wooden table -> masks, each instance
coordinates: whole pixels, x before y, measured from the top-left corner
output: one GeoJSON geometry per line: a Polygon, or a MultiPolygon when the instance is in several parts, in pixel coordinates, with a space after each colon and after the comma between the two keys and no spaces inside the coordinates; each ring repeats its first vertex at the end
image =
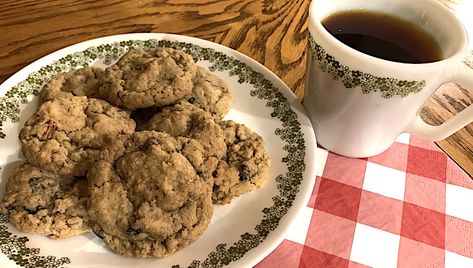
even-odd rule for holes
{"type": "MultiPolygon", "coordinates": [[[[0,82],[33,61],[56,50],[75,43],[98,37],[123,33],[142,32],[153,32],[174,33],[198,37],[219,43],[235,49],[249,56],[263,64],[284,80],[301,100],[303,96],[307,38],[307,24],[309,0],[224,0],[220,1],[208,0],[102,0],[98,1],[94,0],[0,0],[0,82]]],[[[473,92],[469,92],[454,85],[445,85],[429,101],[421,115],[431,124],[438,124],[460,111],[473,102],[473,92]]],[[[473,123],[445,140],[438,142],[439,146],[468,173],[473,177],[473,123]]],[[[456,12],[466,25],[473,38],[473,21],[469,13],[473,9],[472,0],[432,0],[441,2],[456,12]]],[[[473,53],[468,61],[473,68],[473,53]]]]}

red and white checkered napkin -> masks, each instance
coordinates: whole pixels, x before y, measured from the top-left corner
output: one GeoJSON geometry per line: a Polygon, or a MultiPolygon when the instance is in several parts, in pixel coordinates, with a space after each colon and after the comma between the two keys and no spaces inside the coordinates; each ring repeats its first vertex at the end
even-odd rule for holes
{"type": "Polygon", "coordinates": [[[432,143],[404,133],[388,151],[378,156],[366,159],[357,159],[341,157],[318,148],[318,161],[320,165],[318,176],[310,201],[298,218],[285,239],[279,247],[255,267],[259,268],[268,267],[275,268],[314,267],[473,267],[473,180],[432,143]]]}

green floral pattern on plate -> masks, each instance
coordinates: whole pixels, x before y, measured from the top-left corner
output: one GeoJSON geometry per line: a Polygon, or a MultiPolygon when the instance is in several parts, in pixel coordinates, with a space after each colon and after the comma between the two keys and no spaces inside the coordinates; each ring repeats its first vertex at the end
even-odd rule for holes
{"type": "MultiPolygon", "coordinates": [[[[175,41],[157,40],[131,40],[91,47],[83,51],[71,54],[42,68],[37,72],[31,73],[26,80],[19,83],[6,93],[4,97],[0,97],[0,137],[5,137],[1,127],[8,119],[14,122],[19,121],[20,104],[26,103],[29,95],[38,95],[41,86],[59,73],[67,72],[83,66],[87,66],[95,61],[99,60],[108,65],[121,56],[130,49],[149,49],[157,47],[169,47],[183,50],[194,57],[195,61],[206,61],[211,62],[210,71],[229,71],[230,76],[238,76],[238,83],[250,83],[253,87],[249,95],[266,101],[266,106],[272,108],[271,117],[276,118],[282,122],[282,127],[277,129],[275,133],[285,144],[283,148],[287,153],[281,160],[287,167],[287,173],[276,176],[278,194],[272,197],[273,205],[262,210],[263,216],[260,223],[252,231],[241,234],[239,240],[231,245],[219,244],[214,251],[209,253],[205,260],[194,260],[189,267],[193,268],[202,267],[221,267],[241,258],[250,250],[261,244],[266,238],[270,232],[276,229],[281,219],[291,207],[301,184],[306,166],[304,161],[306,153],[305,142],[300,123],[285,96],[269,80],[246,64],[232,57],[211,48],[205,48],[194,44],[175,41]]],[[[26,254],[39,253],[37,249],[29,249],[24,245],[28,238],[12,236],[7,231],[5,214],[0,225],[0,241],[8,245],[10,250],[15,250],[13,255],[1,248],[2,252],[18,264],[23,266],[34,265],[35,259],[26,254]]],[[[48,261],[43,267],[58,267],[71,261],[67,258],[59,258],[49,256],[44,258],[48,261]]],[[[175,264],[174,268],[181,267],[175,264]]]]}
{"type": "Polygon", "coordinates": [[[25,245],[28,240],[28,237],[19,237],[9,232],[7,226],[5,225],[8,221],[8,217],[4,214],[0,214],[0,251],[7,256],[10,260],[14,261],[17,265],[28,268],[34,268],[41,267],[50,268],[59,267],[65,264],[70,264],[70,259],[66,257],[59,258],[52,256],[39,256],[40,249],[36,248],[29,248],[25,245]]]}
{"type": "Polygon", "coordinates": [[[327,53],[326,52],[323,47],[316,43],[316,42],[311,34],[309,34],[309,48],[311,57],[318,62],[320,70],[330,74],[334,80],[341,81],[346,88],[350,89],[358,86],[361,87],[363,94],[368,94],[372,92],[380,92],[382,97],[388,99],[394,96],[406,97],[411,94],[420,92],[426,84],[424,80],[420,81],[410,81],[384,77],[379,77],[357,70],[353,70],[348,67],[343,65],[333,56],[327,53]]]}

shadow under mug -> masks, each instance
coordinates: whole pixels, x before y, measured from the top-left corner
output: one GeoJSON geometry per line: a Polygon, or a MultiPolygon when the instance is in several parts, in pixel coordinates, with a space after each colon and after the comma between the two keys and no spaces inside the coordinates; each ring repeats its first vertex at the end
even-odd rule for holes
{"type": "Polygon", "coordinates": [[[468,51],[468,39],[464,27],[451,11],[436,1],[428,0],[379,0],[375,1],[361,0],[313,0],[309,9],[309,37],[305,95],[303,103],[313,124],[318,143],[328,150],[341,155],[352,157],[368,157],[376,155],[388,149],[401,133],[408,132],[430,140],[444,139],[469,123],[473,121],[473,105],[469,107],[439,126],[432,126],[425,123],[418,115],[428,98],[444,83],[453,82],[473,91],[473,70],[466,66],[463,62],[468,51]],[[323,19],[338,11],[363,10],[390,14],[401,18],[420,26],[433,36],[442,50],[442,60],[430,63],[402,63],[384,60],[362,53],[342,43],[328,32],[321,23],[323,19]]]}

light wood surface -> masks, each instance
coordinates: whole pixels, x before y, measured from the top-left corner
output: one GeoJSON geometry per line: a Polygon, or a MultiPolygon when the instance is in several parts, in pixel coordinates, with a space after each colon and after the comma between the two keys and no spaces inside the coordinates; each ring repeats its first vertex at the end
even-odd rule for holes
{"type": "MultiPolygon", "coordinates": [[[[146,0],[81,0],[20,0],[16,1],[0,0],[0,83],[31,62],[56,50],[75,43],[98,37],[116,34],[138,32],[150,32],[173,33],[198,37],[219,43],[235,49],[249,56],[263,64],[284,80],[301,100],[303,96],[307,35],[307,23],[309,0],[165,0],[158,1],[146,0]]],[[[473,93],[450,84],[443,87],[431,98],[422,113],[424,119],[433,124],[438,124],[449,118],[473,102],[473,93]]],[[[469,174],[473,176],[473,123],[449,138],[437,144],[469,174]]],[[[472,0],[432,0],[441,2],[453,10],[464,22],[471,36],[473,36],[473,21],[467,10],[473,10],[472,0]]],[[[473,56],[470,54],[470,63],[473,67],[473,56]]]]}

